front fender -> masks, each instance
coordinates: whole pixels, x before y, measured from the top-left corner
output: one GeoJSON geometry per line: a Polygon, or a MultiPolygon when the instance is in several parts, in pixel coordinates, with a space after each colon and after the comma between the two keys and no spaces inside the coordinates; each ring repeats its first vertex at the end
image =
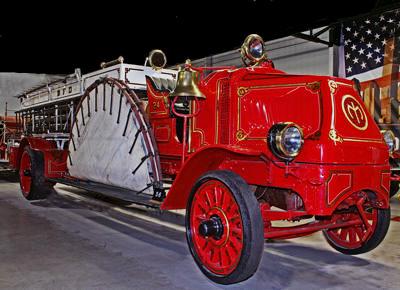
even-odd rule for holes
{"type": "Polygon", "coordinates": [[[244,150],[229,146],[217,145],[215,146],[207,147],[200,150],[193,154],[185,163],[173,183],[164,201],[161,206],[161,209],[169,210],[170,209],[181,209],[186,208],[187,201],[192,188],[198,178],[208,171],[220,169],[227,169],[232,171],[243,177],[249,183],[254,183],[255,179],[267,182],[268,164],[263,159],[263,155],[260,151],[244,150]]]}

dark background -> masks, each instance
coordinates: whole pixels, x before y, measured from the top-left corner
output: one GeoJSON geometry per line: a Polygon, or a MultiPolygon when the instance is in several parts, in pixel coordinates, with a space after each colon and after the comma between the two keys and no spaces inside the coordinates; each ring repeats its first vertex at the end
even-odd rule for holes
{"type": "Polygon", "coordinates": [[[0,26],[0,71],[62,74],[71,73],[78,67],[85,73],[99,68],[100,62],[113,59],[122,55],[127,63],[142,64],[150,49],[161,48],[166,54],[170,65],[183,62],[187,58],[195,59],[233,49],[239,47],[246,36],[251,33],[259,33],[266,41],[313,28],[334,23],[341,20],[383,9],[400,7],[399,1],[387,0],[372,0],[354,1],[350,0],[312,1],[269,0],[195,1],[99,1],[92,3],[81,1],[33,1],[25,3],[17,1],[9,2],[1,7],[0,26]]]}

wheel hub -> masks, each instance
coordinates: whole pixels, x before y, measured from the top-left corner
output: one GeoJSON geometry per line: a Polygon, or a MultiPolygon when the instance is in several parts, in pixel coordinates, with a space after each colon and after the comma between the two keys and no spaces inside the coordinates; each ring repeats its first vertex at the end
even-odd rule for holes
{"type": "Polygon", "coordinates": [[[206,220],[202,222],[199,226],[199,232],[201,236],[206,237],[211,237],[217,240],[221,239],[222,236],[224,231],[223,226],[221,219],[217,216],[213,216],[208,220],[206,220]]]}
{"type": "Polygon", "coordinates": [[[31,177],[32,175],[31,174],[31,170],[29,169],[24,169],[23,171],[23,175],[26,177],[31,177]]]}

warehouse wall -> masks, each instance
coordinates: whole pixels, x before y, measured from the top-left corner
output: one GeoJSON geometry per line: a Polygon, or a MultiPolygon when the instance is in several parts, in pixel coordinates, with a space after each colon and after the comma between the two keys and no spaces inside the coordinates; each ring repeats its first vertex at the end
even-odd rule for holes
{"type": "MultiPolygon", "coordinates": [[[[266,46],[268,53],[268,57],[272,59],[277,69],[283,70],[288,73],[301,74],[332,75],[332,48],[330,48],[324,44],[312,42],[291,36],[286,37],[266,42],[266,46]]],[[[238,49],[193,61],[192,63],[197,66],[222,66],[227,65],[242,66],[242,63],[240,53],[238,49]]],[[[319,36],[320,39],[327,41],[329,40],[329,32],[327,31],[319,36]]],[[[323,28],[313,30],[313,33],[317,32],[323,28]]]]}
{"type": "Polygon", "coordinates": [[[5,111],[5,107],[6,101],[8,104],[8,109],[13,110],[19,109],[19,100],[14,96],[21,94],[25,91],[33,87],[37,86],[41,84],[45,84],[60,77],[57,76],[42,74],[16,73],[0,72],[0,115],[4,115],[5,111]]]}

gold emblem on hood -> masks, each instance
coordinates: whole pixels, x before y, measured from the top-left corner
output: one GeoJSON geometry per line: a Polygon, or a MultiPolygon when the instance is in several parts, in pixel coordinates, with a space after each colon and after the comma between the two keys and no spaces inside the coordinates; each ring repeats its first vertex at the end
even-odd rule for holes
{"type": "Polygon", "coordinates": [[[342,99],[342,109],[344,114],[346,118],[352,126],[359,130],[366,130],[368,126],[368,121],[367,116],[362,106],[357,99],[350,95],[344,95],[342,99]]]}

